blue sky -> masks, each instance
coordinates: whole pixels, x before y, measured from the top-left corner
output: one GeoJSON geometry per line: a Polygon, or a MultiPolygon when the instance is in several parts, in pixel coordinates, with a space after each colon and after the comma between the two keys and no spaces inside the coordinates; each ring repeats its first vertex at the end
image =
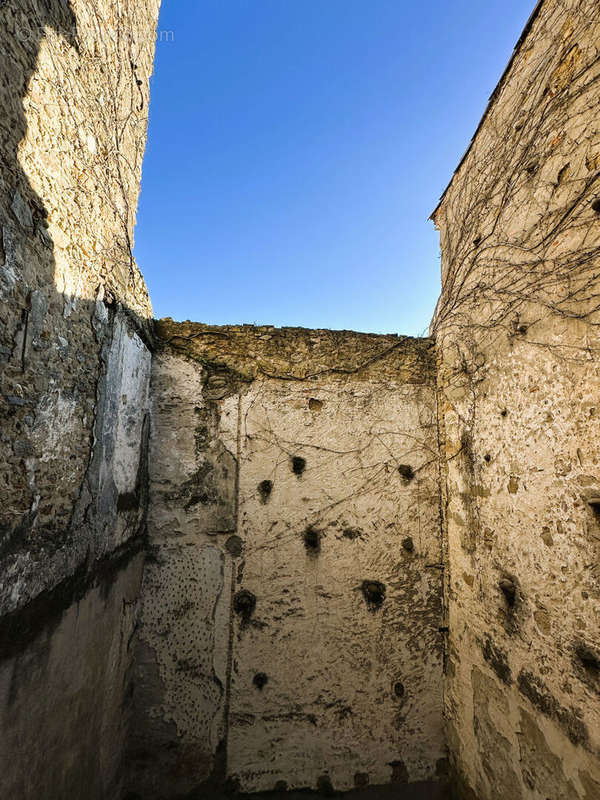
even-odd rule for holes
{"type": "Polygon", "coordinates": [[[410,0],[163,0],[159,29],[174,33],[158,42],[151,98],[149,134],[138,217],[135,254],[150,289],[155,315],[219,324],[246,323],[335,328],[420,335],[427,328],[439,290],[439,236],[428,219],[469,141],[534,4],[533,0],[431,0],[427,3],[410,0]]]}

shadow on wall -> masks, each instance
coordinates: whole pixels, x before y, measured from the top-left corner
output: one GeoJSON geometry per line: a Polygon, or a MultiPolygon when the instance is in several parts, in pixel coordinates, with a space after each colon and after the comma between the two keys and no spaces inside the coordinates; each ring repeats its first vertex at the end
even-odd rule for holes
{"type": "MultiPolygon", "coordinates": [[[[126,292],[107,293],[102,287],[110,282],[111,263],[98,270],[95,284],[84,280],[77,256],[77,197],[56,181],[72,142],[65,133],[62,106],[49,103],[52,93],[75,99],[81,92],[76,71],[44,92],[32,87],[46,41],[51,37],[56,47],[43,55],[61,76],[64,58],[79,59],[78,28],[74,8],[68,0],[0,0],[0,383],[0,666],[0,796],[29,799],[41,796],[99,798],[113,795],[123,737],[123,709],[141,568],[137,554],[145,522],[145,484],[148,389],[150,361],[148,329],[136,312],[125,306],[126,292]],[[64,271],[80,277],[73,294],[57,290],[57,254],[60,250],[64,271]],[[62,206],[63,218],[74,215],[72,230],[63,229],[60,244],[56,240],[52,210],[62,206]],[[24,161],[23,142],[33,134],[32,152],[24,161]],[[28,133],[28,119],[36,128],[28,133]]],[[[89,199],[98,195],[97,187],[85,186],[89,199]]]]}
{"type": "Polygon", "coordinates": [[[48,347],[52,333],[47,326],[49,318],[59,318],[64,300],[54,292],[54,244],[48,233],[46,205],[33,188],[19,161],[19,145],[28,133],[24,99],[36,67],[47,25],[64,35],[72,46],[76,47],[76,19],[70,3],[52,2],[4,3],[0,4],[0,59],[2,76],[1,95],[2,176],[0,200],[2,223],[0,246],[2,323],[0,353],[4,363],[2,381],[3,472],[2,481],[5,501],[0,509],[1,552],[3,560],[20,550],[56,545],[57,526],[68,527],[71,504],[68,497],[49,499],[44,489],[50,486],[53,469],[45,469],[43,477],[36,468],[53,460],[47,445],[49,431],[41,401],[51,395],[49,374],[44,375],[42,367],[48,365],[49,371],[57,367],[62,355],[48,347]]]}
{"type": "MultiPolygon", "coordinates": [[[[47,30],[58,32],[63,40],[58,47],[78,53],[77,24],[73,8],[66,0],[28,0],[18,3],[0,3],[0,72],[5,77],[0,87],[2,175],[0,185],[0,310],[2,325],[0,330],[2,455],[2,506],[0,510],[0,563],[9,579],[0,590],[0,614],[13,611],[73,572],[82,563],[108,554],[128,539],[138,526],[141,484],[137,443],[145,423],[122,397],[144,392],[149,373],[148,335],[141,320],[102,287],[108,282],[104,252],[93,284],[83,272],[76,241],[79,199],[57,180],[67,148],[59,141],[67,123],[59,119],[61,107],[44,105],[49,96],[30,88],[47,30]],[[27,135],[27,114],[36,124],[31,171],[54,204],[73,211],[73,231],[59,227],[22,167],[19,149],[27,135]],[[62,282],[67,271],[74,275],[74,294],[57,291],[56,246],[50,231],[61,235],[62,282]],[[127,521],[117,525],[117,510],[127,521]],[[131,469],[136,477],[132,484],[127,474],[131,469]]],[[[65,53],[59,49],[46,57],[58,59],[59,69],[65,53]]],[[[68,82],[63,95],[78,89],[68,82]]],[[[56,95],[64,87],[51,86],[56,95]]]]}

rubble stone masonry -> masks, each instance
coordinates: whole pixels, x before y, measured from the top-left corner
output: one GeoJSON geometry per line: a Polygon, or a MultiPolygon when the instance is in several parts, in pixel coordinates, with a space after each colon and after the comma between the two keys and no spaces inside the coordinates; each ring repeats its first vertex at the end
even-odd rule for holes
{"type": "Polygon", "coordinates": [[[132,253],[159,0],[0,0],[0,796],[25,800],[169,800],[214,792],[316,789],[322,794],[392,782],[397,797],[414,797],[412,782],[435,798],[450,775],[457,800],[600,800],[600,132],[600,7],[595,0],[543,0],[537,4],[467,152],[432,217],[441,233],[442,290],[428,339],[334,331],[153,321],[149,297],[132,253]]]}
{"type": "Polygon", "coordinates": [[[441,460],[444,472],[444,525],[448,563],[449,657],[445,688],[445,709],[449,748],[462,796],[490,800],[510,797],[531,800],[592,800],[600,797],[600,340],[598,335],[600,272],[600,123],[598,108],[600,77],[600,5],[582,0],[546,0],[538,4],[468,152],[433,217],[441,232],[443,288],[432,329],[438,350],[440,407],[446,435],[441,460]]]}
{"type": "Polygon", "coordinates": [[[8,798],[100,798],[116,796],[126,714],[123,706],[131,655],[128,644],[135,621],[141,562],[135,555],[143,528],[151,320],[152,312],[144,282],[132,258],[131,251],[148,109],[148,80],[152,68],[158,0],[9,0],[0,3],[0,482],[0,796],[8,798]]]}

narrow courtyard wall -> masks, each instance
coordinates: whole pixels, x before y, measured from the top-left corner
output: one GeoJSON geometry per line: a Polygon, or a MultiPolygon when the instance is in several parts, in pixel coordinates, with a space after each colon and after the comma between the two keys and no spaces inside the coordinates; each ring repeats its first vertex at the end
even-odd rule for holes
{"type": "Polygon", "coordinates": [[[141,575],[140,545],[144,528],[151,308],[145,285],[131,254],[148,107],[148,81],[152,66],[158,3],[154,0],[21,0],[0,3],[0,458],[0,723],[0,796],[17,798],[63,797],[114,798],[120,793],[119,767],[127,717],[126,699],[131,659],[130,642],[141,575]]]}
{"type": "Polygon", "coordinates": [[[600,7],[590,0],[548,0],[539,3],[468,151],[433,217],[441,232],[443,289],[433,326],[439,355],[440,406],[445,425],[445,526],[449,564],[449,659],[445,696],[448,741],[460,797],[482,800],[577,800],[600,798],[600,446],[598,301],[600,254],[600,124],[598,114],[600,7]]]}
{"type": "Polygon", "coordinates": [[[223,788],[245,792],[307,788],[325,793],[377,784],[443,780],[448,750],[458,800],[597,800],[600,796],[600,443],[599,292],[600,220],[600,7],[591,0],[539,1],[466,154],[433,216],[441,234],[443,288],[429,339],[265,327],[216,327],[163,320],[155,327],[145,285],[131,252],[146,128],[158,0],[0,0],[0,728],[0,796],[10,798],[169,798],[223,788]]]}
{"type": "Polygon", "coordinates": [[[132,782],[144,798],[177,796],[201,785],[229,784],[245,792],[297,787],[348,789],[367,785],[435,779],[446,767],[442,730],[442,586],[434,355],[431,341],[392,336],[263,327],[214,327],[164,320],[157,325],[161,343],[153,363],[152,392],[150,555],[145,572],[137,665],[135,773],[132,782]]]}

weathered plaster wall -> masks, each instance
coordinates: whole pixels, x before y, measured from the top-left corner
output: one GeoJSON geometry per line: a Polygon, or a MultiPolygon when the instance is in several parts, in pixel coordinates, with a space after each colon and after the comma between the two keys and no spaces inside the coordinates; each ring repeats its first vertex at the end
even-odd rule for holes
{"type": "Polygon", "coordinates": [[[130,709],[132,641],[140,586],[142,559],[124,551],[99,563],[91,575],[82,570],[64,581],[52,592],[44,592],[23,612],[5,616],[0,622],[0,728],[2,732],[0,739],[0,793],[3,798],[68,800],[116,800],[123,796],[121,763],[125,746],[130,709]]]}
{"type": "Polygon", "coordinates": [[[600,797],[600,525],[595,497],[600,497],[600,437],[597,305],[600,233],[600,131],[598,113],[600,6],[591,0],[547,0],[539,4],[467,155],[434,216],[442,235],[443,289],[433,326],[440,356],[440,405],[445,425],[445,524],[448,559],[449,658],[445,700],[449,746],[464,797],[492,800],[509,797],[536,800],[591,799],[600,797]]]}
{"type": "Polygon", "coordinates": [[[146,129],[148,94],[158,8],[158,0],[17,0],[0,3],[0,400],[0,631],[2,748],[0,752],[0,795],[8,797],[102,797],[115,781],[115,761],[122,730],[122,704],[130,655],[128,647],[139,568],[132,559],[144,526],[151,308],[143,280],[130,254],[146,129]],[[132,565],[104,596],[98,596],[97,569],[116,568],[114,552],[132,565]],[[22,631],[31,627],[32,608],[43,621],[47,605],[57,614],[15,655],[22,631]],[[76,606],[64,595],[67,587],[76,579],[76,606]],[[86,774],[90,795],[81,789],[86,774]]]}
{"type": "Polygon", "coordinates": [[[143,797],[171,797],[203,784],[230,782],[244,791],[268,790],[278,786],[345,789],[370,784],[434,779],[445,766],[441,723],[442,620],[436,418],[433,351],[430,341],[339,332],[265,328],[215,328],[166,320],[157,327],[162,343],[154,362],[152,384],[150,559],[145,571],[137,672],[134,777],[132,783],[143,797]]]}

